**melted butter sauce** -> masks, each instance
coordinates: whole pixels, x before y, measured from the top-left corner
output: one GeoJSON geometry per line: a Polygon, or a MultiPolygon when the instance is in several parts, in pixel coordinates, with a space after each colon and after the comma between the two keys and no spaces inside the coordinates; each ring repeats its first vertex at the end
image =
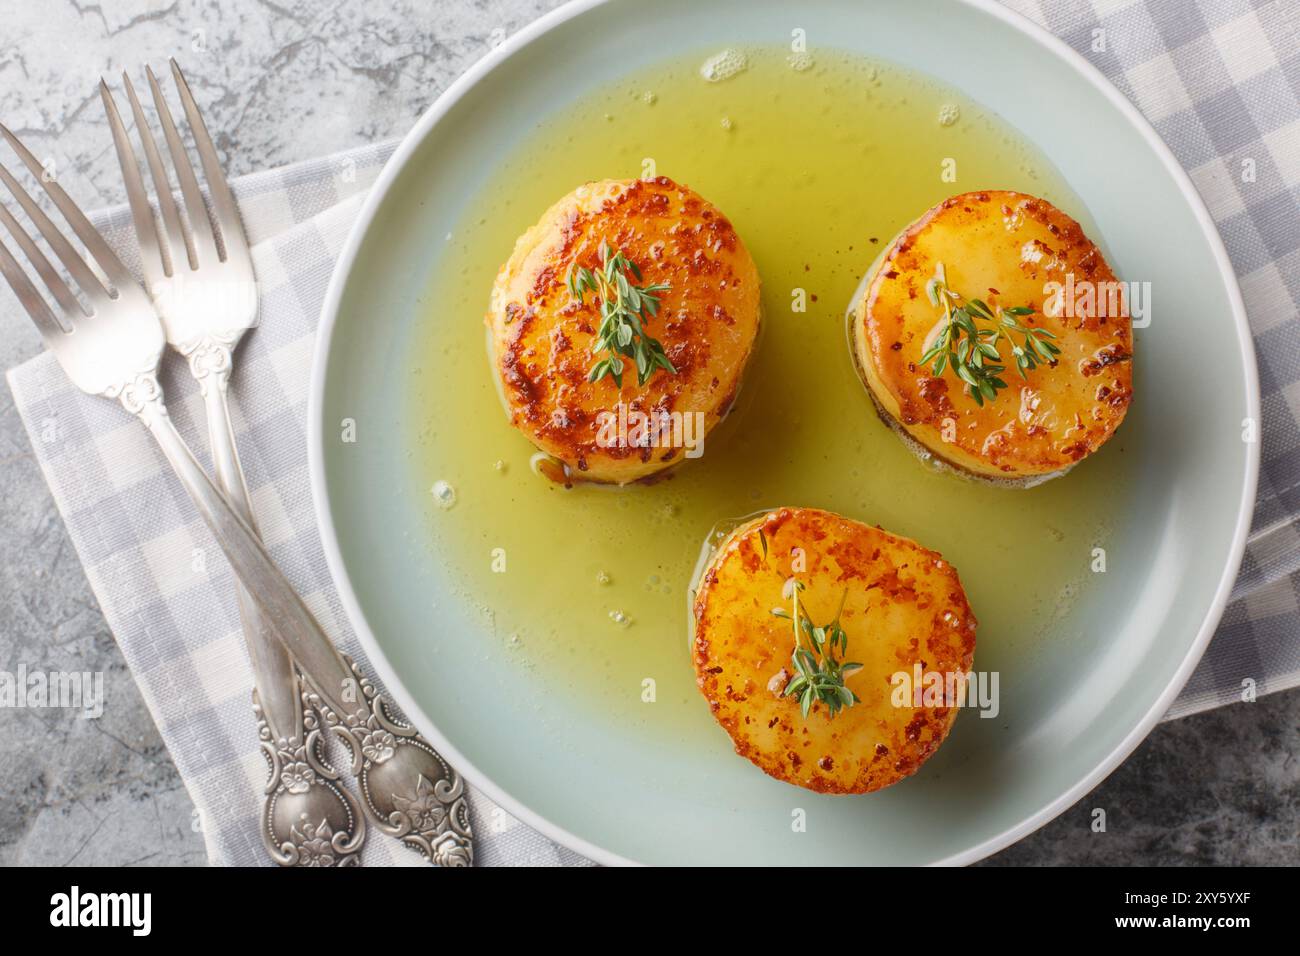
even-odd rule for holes
{"type": "Polygon", "coordinates": [[[844,312],[873,259],[897,231],[945,196],[981,188],[1017,189],[1044,197],[1089,226],[1086,211],[1039,152],[995,116],[953,90],[897,66],[821,49],[799,58],[776,48],[745,50],[746,68],[711,83],[699,71],[715,49],[637,73],[541,120],[526,146],[503,160],[439,255],[413,343],[405,424],[413,462],[404,484],[427,512],[420,533],[455,593],[480,613],[482,632],[439,638],[480,641],[496,666],[528,669],[542,692],[564,694],[597,719],[679,747],[720,733],[697,690],[687,648],[689,590],[703,543],[754,512],[783,505],[820,506],[915,539],[955,565],[980,623],[974,668],[1014,672],[1045,643],[1071,639],[1060,623],[1072,600],[1093,583],[1092,548],[1105,546],[1112,503],[1133,479],[1124,451],[1125,431],[1063,478],[1029,490],[985,487],[931,469],[916,458],[877,417],[845,347],[844,312]],[[730,217],[762,275],[764,331],[734,411],[704,442],[704,454],[657,483],[620,489],[556,486],[529,467],[535,448],[506,423],[484,347],[483,317],[495,275],[518,237],[553,201],[586,180],[664,174],[697,190],[730,217]],[[455,490],[453,508],[430,492],[438,481],[455,490]],[[941,180],[944,159],[956,160],[957,181],[941,180]]]}

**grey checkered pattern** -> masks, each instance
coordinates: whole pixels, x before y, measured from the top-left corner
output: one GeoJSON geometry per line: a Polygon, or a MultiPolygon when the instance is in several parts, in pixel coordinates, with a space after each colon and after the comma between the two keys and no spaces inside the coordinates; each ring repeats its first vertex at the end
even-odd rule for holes
{"type": "MultiPolygon", "coordinates": [[[[194,802],[211,861],[245,866],[270,863],[256,830],[266,764],[259,752],[250,696],[251,682],[228,567],[143,427],[110,402],[86,397],[70,385],[51,355],[45,354],[9,372],[9,381],[38,458],[101,607],[194,802]]],[[[235,429],[259,526],[271,554],[345,652],[363,658],[329,578],[314,520],[307,475],[305,422],[307,385],[316,324],[334,262],[369,186],[394,147],[386,144],[242,179],[232,184],[244,216],[262,295],[261,324],[240,349],[232,388],[235,429]]],[[[521,824],[472,788],[470,798],[479,862],[488,865],[555,865],[587,862],[521,824]]],[[[173,421],[208,466],[201,399],[182,361],[165,361],[162,379],[173,421]]],[[[419,855],[373,835],[362,856],[366,865],[419,865],[419,855]]],[[[126,209],[91,217],[125,258],[133,254],[126,209]]],[[[342,748],[335,745],[332,762],[344,766],[342,748]]]]}
{"type": "MultiPolygon", "coordinates": [[[[1300,682],[1300,380],[1300,0],[1252,3],[1240,0],[1013,0],[1007,4],[1059,35],[1102,70],[1152,121],[1196,182],[1217,222],[1238,273],[1259,351],[1263,399],[1263,471],[1249,551],[1229,609],[1202,663],[1166,718],[1238,701],[1246,678],[1266,694],[1300,682]]],[[[9,381],[36,453],[97,597],[200,814],[212,862],[242,864],[267,862],[254,827],[265,766],[256,748],[247,670],[229,571],[142,427],[106,401],[88,399],[70,386],[52,358],[45,354],[9,372],[9,381]]],[[[393,147],[385,144],[239,180],[235,184],[263,292],[261,325],[241,349],[234,386],[236,430],[260,527],[274,557],[345,651],[361,656],[328,575],[314,522],[306,473],[305,404],[315,326],[333,264],[366,190],[393,147]]],[[[518,823],[478,792],[471,795],[483,864],[571,864],[587,862],[518,823]]],[[[163,377],[175,421],[192,448],[205,448],[200,400],[180,362],[168,362],[163,377]]],[[[131,265],[128,215],[119,208],[96,218],[131,265]]],[[[375,838],[366,852],[368,865],[417,862],[416,856],[375,838]]]]}
{"type": "Polygon", "coordinates": [[[1300,46],[1300,0],[1009,0],[1007,5],[1055,33],[1096,66],[1145,114],[1191,176],[1216,222],[1239,279],[1256,344],[1262,396],[1262,468],[1251,537],[1230,607],[1202,662],[1167,716],[1176,717],[1240,700],[1247,678],[1262,694],[1300,685],[1300,348],[1300,46]]]}

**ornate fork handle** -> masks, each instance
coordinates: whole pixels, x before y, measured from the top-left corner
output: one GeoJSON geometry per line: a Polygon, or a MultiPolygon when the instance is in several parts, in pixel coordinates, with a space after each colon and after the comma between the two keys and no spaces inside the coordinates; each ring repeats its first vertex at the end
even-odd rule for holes
{"type": "MultiPolygon", "coordinates": [[[[364,798],[364,812],[382,828],[437,861],[455,865],[473,862],[469,816],[460,778],[413,729],[391,719],[372,686],[339,653],[267,553],[252,524],[226,415],[223,391],[237,329],[251,327],[256,317],[255,279],[248,244],[214,146],[178,64],[170,64],[209,187],[210,206],[204,202],[193,167],[152,71],[146,70],[184,198],[195,250],[181,248],[181,224],[169,181],[129,80],[127,88],[167,229],[160,232],[141,180],[140,166],[106,83],[99,84],[123,173],[151,298],[63,189],[13,133],[0,124],[0,134],[40,184],[99,268],[98,275],[6,168],[0,177],[70,274],[85,303],[53,267],[23,226],[0,204],[6,226],[53,299],[48,301],[4,242],[0,240],[0,272],[73,383],[85,393],[114,399],[147,426],[248,594],[245,622],[262,621],[288,658],[270,640],[253,642],[255,666],[268,678],[262,689],[293,686],[291,659],[310,682],[331,730],[348,741],[364,798]],[[209,398],[219,468],[237,500],[234,505],[210,480],[170,421],[157,378],[160,356],[167,341],[191,356],[192,369],[214,394],[209,398]],[[203,293],[207,282],[233,291],[238,301],[203,293]],[[168,262],[179,266],[185,258],[190,269],[169,282],[168,262]],[[199,296],[185,293],[191,276],[201,270],[199,296]],[[197,349],[207,337],[214,348],[197,349]]],[[[317,751],[321,735],[300,709],[298,694],[269,690],[255,699],[272,774],[273,824],[279,823],[278,808],[292,803],[278,791],[295,796],[313,792],[306,771],[321,783],[315,791],[339,797],[333,822],[309,819],[297,832],[322,863],[357,846],[364,830],[317,751]]],[[[279,840],[276,825],[267,825],[268,843],[287,858],[304,850],[279,840]]]]}
{"type": "Polygon", "coordinates": [[[405,843],[439,866],[470,866],[473,862],[472,834],[463,779],[414,729],[393,719],[387,712],[385,702],[351,658],[344,656],[355,698],[341,709],[317,693],[308,693],[308,699],[319,709],[326,724],[349,746],[352,756],[352,772],[358,781],[368,815],[380,831],[405,843]]]}
{"type": "MultiPolygon", "coordinates": [[[[320,735],[290,658],[265,616],[240,582],[235,582],[239,614],[254,678],[254,709],[269,773],[261,822],[262,838],[272,859],[281,866],[359,865],[358,853],[366,837],[365,818],[351,793],[337,785],[338,774],[326,763],[320,750],[320,735]]],[[[237,333],[225,340],[205,338],[185,354],[206,405],[209,440],[217,479],[232,507],[253,530],[257,530],[230,420],[227,391],[237,333]]]]}
{"type": "Polygon", "coordinates": [[[472,865],[473,853],[468,811],[462,779],[415,730],[392,719],[370,681],[338,653],[271,558],[247,521],[229,503],[198,464],[170,420],[154,373],[150,370],[128,383],[115,394],[123,406],[145,423],[231,564],[233,569],[315,691],[308,699],[321,709],[327,725],[350,746],[366,812],[376,826],[444,865],[472,865]]]}
{"type": "Polygon", "coordinates": [[[297,694],[303,718],[290,736],[275,735],[266,720],[257,689],[253,695],[260,739],[269,770],[262,824],[262,838],[273,860],[281,866],[359,866],[359,853],[366,835],[365,818],[351,793],[337,784],[338,775],[320,754],[321,732],[303,694],[297,694]]]}

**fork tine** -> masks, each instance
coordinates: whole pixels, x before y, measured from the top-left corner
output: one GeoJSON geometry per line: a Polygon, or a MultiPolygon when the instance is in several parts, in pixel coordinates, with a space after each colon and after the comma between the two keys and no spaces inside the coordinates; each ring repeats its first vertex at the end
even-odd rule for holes
{"type": "Polygon", "coordinates": [[[227,257],[237,250],[241,257],[248,256],[248,248],[237,206],[231,193],[214,145],[202,116],[188,84],[176,60],[172,57],[169,62],[191,130],[216,212],[227,257]]]}
{"type": "MultiPolygon", "coordinates": [[[[71,227],[112,283],[118,286],[125,286],[135,282],[134,278],[78,207],[57,182],[47,181],[42,167],[35,157],[8,128],[0,124],[0,132],[39,182],[71,227]]],[[[6,181],[11,190],[17,187],[22,192],[16,181],[7,176],[6,181]]],[[[82,286],[88,295],[92,294],[93,288],[103,288],[96,280],[93,287],[82,286]]],[[[45,223],[57,234],[49,220],[45,217],[45,223]]],[[[53,242],[47,232],[42,228],[47,240],[53,242]]],[[[16,192],[15,197],[22,203],[22,198],[16,192]]],[[[72,272],[72,267],[65,258],[65,263],[72,272]]]]}
{"type": "Polygon", "coordinates": [[[53,349],[58,340],[53,337],[64,334],[54,314],[2,240],[0,242],[0,273],[8,282],[15,294],[30,316],[48,347],[53,349]]]}
{"type": "Polygon", "coordinates": [[[97,276],[92,272],[78,252],[20,184],[4,166],[0,163],[0,177],[37,229],[46,240],[82,290],[92,300],[106,298],[110,295],[97,276]]]}
{"type": "Polygon", "coordinates": [[[212,225],[190,161],[180,137],[161,89],[151,68],[146,65],[146,73],[159,117],[181,188],[187,212],[198,266],[219,261],[212,225]]]}
{"type": "Polygon", "coordinates": [[[128,74],[123,72],[122,77],[130,104],[138,136],[142,144],[155,188],[156,196],[166,232],[167,257],[164,268],[170,270],[167,274],[175,274],[178,262],[182,257],[189,262],[191,270],[198,267],[192,249],[185,238],[178,210],[173,197],[172,188],[153,133],[128,74]]]}
{"type": "Polygon", "coordinates": [[[108,119],[129,202],[135,229],[141,252],[141,265],[148,286],[153,290],[163,278],[163,255],[159,245],[159,237],[141,175],[138,159],[131,145],[113,97],[105,81],[101,78],[100,93],[108,119]]]}
{"type": "Polygon", "coordinates": [[[52,294],[66,313],[67,323],[70,327],[76,317],[84,315],[82,308],[75,296],[27,232],[3,204],[0,204],[0,219],[52,294]]]}

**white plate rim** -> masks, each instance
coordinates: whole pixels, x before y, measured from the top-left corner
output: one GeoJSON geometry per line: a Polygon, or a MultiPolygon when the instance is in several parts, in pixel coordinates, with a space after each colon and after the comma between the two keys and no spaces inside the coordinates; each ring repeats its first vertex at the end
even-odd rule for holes
{"type": "MultiPolygon", "coordinates": [[[[521,28],[473,64],[438,97],[403,138],[373,184],[343,246],[325,295],[313,355],[307,407],[309,475],[314,510],[329,572],[349,620],[367,656],[401,710],[461,776],[520,821],[549,838],[602,865],[639,865],[634,861],[582,839],[536,813],[473,766],[437,728],[405,688],[368,625],[346,571],[326,495],[323,410],[327,360],[346,280],[383,199],[423,140],[462,97],[500,63],[555,27],[612,0],[571,0],[521,28]]],[[[984,842],[937,861],[934,865],[957,866],[975,862],[1008,846],[1048,823],[1096,786],[1134,751],[1172,704],[1196,668],[1224,612],[1244,554],[1253,513],[1260,465],[1260,441],[1248,444],[1246,475],[1227,562],[1202,625],[1174,675],[1141,720],[1098,765],[1051,803],[984,842]]],[[[1031,20],[993,0],[952,0],[990,15],[1048,49],[1090,82],[1146,140],[1176,185],[1196,219],[1227,287],[1232,318],[1246,358],[1244,370],[1247,411],[1252,420],[1259,422],[1261,401],[1253,340],[1237,278],[1217,228],[1188,174],[1146,118],[1100,71],[1066,43],[1031,20]]]]}

